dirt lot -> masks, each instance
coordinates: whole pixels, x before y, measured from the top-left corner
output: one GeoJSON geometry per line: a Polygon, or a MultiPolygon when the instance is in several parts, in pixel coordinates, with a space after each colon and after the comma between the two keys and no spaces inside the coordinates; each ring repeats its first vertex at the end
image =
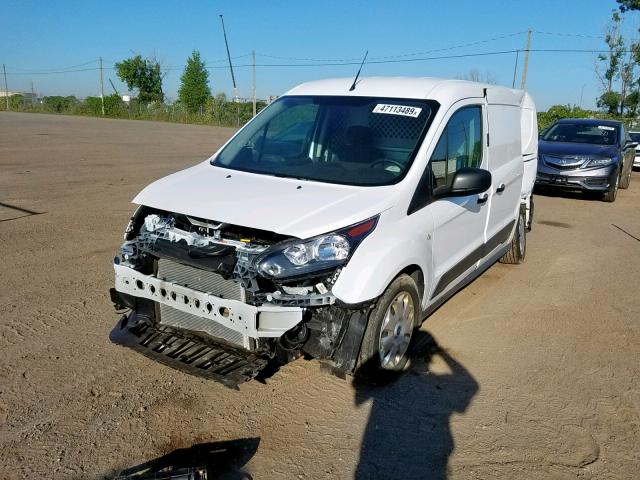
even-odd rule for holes
{"type": "Polygon", "coordinates": [[[630,190],[622,191],[614,205],[580,198],[537,196],[536,223],[529,238],[527,262],[521,266],[496,265],[437,311],[423,326],[447,353],[416,359],[411,372],[386,388],[368,387],[324,373],[315,361],[299,360],[283,368],[265,383],[251,382],[236,391],[168,369],[109,342],[108,335],[117,319],[106,293],[113,280],[111,261],[132,208],[129,200],[149,181],[204,159],[232,133],[231,129],[144,122],[5,113],[0,114],[0,353],[0,478],[102,478],[184,448],[165,460],[210,463],[227,478],[239,478],[238,471],[248,472],[256,479],[325,478],[567,478],[637,478],[640,467],[640,174],[634,173],[630,190]]]}

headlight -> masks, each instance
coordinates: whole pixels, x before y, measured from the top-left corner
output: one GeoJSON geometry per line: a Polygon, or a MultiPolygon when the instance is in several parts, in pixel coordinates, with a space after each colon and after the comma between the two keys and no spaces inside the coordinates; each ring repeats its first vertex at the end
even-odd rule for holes
{"type": "Polygon", "coordinates": [[[592,167],[601,167],[611,165],[616,160],[613,158],[608,158],[602,157],[604,158],[593,158],[588,161],[584,166],[585,168],[592,167]]]}
{"type": "Polygon", "coordinates": [[[257,261],[259,273],[269,278],[280,279],[301,276],[314,272],[331,269],[345,264],[363,239],[374,230],[377,223],[378,216],[344,229],[307,240],[295,241],[290,241],[275,246],[263,254],[257,261]]]}

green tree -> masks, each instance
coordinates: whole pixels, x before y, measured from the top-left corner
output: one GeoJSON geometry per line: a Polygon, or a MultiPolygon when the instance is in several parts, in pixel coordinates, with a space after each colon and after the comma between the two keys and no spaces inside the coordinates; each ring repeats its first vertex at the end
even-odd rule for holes
{"type": "Polygon", "coordinates": [[[43,98],[43,105],[45,110],[57,113],[65,113],[71,111],[74,107],[78,105],[79,101],[75,96],[47,96],[43,98]]]}
{"type": "Polygon", "coordinates": [[[586,118],[592,116],[591,112],[584,110],[577,106],[573,105],[554,105],[545,112],[538,112],[538,124],[539,130],[543,130],[552,125],[556,121],[562,118],[586,118]]]}
{"type": "Polygon", "coordinates": [[[208,85],[208,72],[204,63],[201,59],[199,51],[194,50],[188,60],[184,72],[181,77],[181,85],[178,94],[180,103],[191,113],[195,113],[206,104],[211,95],[210,89],[208,85]]]}
{"type": "Polygon", "coordinates": [[[628,115],[631,117],[635,117],[639,113],[640,103],[640,91],[636,90],[630,94],[626,97],[624,101],[624,105],[627,110],[628,115]]]}
{"type": "Polygon", "coordinates": [[[611,22],[607,28],[605,36],[605,42],[607,45],[607,54],[598,54],[599,65],[596,66],[596,74],[602,85],[603,91],[608,92],[613,91],[613,83],[620,75],[620,67],[625,48],[624,44],[624,40],[621,34],[622,17],[618,12],[613,11],[611,22]]]}
{"type": "Polygon", "coordinates": [[[162,75],[159,63],[154,59],[143,59],[140,54],[115,64],[116,72],[119,78],[126,83],[129,90],[138,90],[138,97],[141,102],[164,102],[164,95],[162,89],[162,75]]]}
{"type": "Polygon", "coordinates": [[[621,96],[618,92],[612,91],[607,91],[602,94],[597,100],[597,104],[598,108],[605,110],[608,114],[614,115],[618,114],[619,105],[621,104],[621,96]]]}
{"type": "Polygon", "coordinates": [[[619,3],[619,8],[623,13],[629,11],[636,10],[640,10],[640,0],[617,0],[618,5],[619,3]]]}

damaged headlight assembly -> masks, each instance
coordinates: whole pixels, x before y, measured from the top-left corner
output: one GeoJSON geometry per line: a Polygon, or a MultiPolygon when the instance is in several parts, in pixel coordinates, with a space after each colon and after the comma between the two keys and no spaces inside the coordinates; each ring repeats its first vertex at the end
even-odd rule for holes
{"type": "Polygon", "coordinates": [[[289,241],[275,246],[264,253],[257,261],[258,271],[267,278],[280,280],[308,275],[308,274],[336,268],[345,265],[357,247],[375,228],[379,215],[335,232],[322,235],[306,240],[289,241]]]}

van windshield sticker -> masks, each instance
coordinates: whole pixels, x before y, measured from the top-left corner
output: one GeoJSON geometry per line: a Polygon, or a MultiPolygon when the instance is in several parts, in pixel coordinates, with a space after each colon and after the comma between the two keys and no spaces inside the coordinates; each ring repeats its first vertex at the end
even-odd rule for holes
{"type": "Polygon", "coordinates": [[[615,129],[614,127],[608,126],[599,126],[596,128],[603,130],[614,131],[615,129]]]}
{"type": "Polygon", "coordinates": [[[416,118],[421,114],[422,108],[416,107],[399,105],[383,104],[378,104],[373,108],[373,113],[389,114],[396,115],[406,116],[416,118]]]}

